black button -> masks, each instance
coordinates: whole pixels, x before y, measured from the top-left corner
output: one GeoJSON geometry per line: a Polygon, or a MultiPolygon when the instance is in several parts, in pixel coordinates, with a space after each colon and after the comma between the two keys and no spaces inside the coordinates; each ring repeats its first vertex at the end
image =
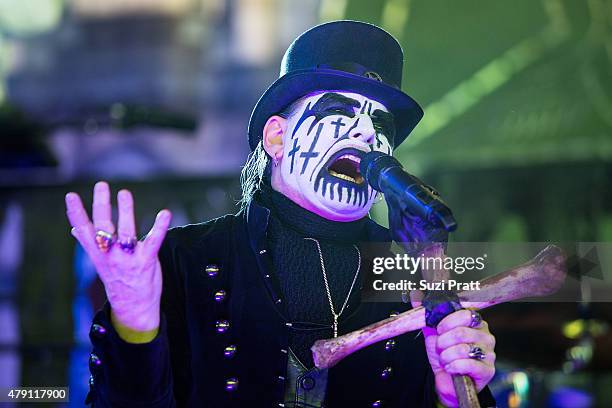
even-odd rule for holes
{"type": "Polygon", "coordinates": [[[308,391],[313,389],[315,386],[315,380],[310,376],[305,376],[300,380],[300,384],[303,389],[308,391]]]}
{"type": "Polygon", "coordinates": [[[90,331],[90,335],[91,335],[96,338],[102,338],[106,333],[106,328],[101,325],[97,324],[92,324],[90,331]]]}
{"type": "Polygon", "coordinates": [[[91,372],[102,364],[102,362],[98,356],[94,353],[91,353],[89,359],[89,366],[91,372]]]}

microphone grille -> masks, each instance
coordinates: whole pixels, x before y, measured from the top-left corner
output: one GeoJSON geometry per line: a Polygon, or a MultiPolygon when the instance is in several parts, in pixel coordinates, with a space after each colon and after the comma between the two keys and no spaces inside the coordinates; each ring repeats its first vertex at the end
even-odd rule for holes
{"type": "Polygon", "coordinates": [[[365,179],[375,190],[380,191],[379,181],[381,172],[385,169],[395,167],[403,167],[393,156],[377,151],[371,151],[362,156],[360,163],[360,173],[365,179]]]}

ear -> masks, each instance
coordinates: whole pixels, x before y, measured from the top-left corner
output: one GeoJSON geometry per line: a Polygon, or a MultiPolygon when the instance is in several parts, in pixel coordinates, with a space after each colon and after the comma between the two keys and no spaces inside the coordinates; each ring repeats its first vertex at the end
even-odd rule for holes
{"type": "Polygon", "coordinates": [[[263,148],[272,159],[281,159],[283,152],[283,137],[287,128],[287,119],[277,115],[269,117],[263,129],[263,148]]]}

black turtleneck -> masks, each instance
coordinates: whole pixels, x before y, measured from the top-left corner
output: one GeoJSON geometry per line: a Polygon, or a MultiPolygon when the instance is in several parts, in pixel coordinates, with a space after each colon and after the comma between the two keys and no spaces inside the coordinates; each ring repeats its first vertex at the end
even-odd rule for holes
{"type": "MultiPolygon", "coordinates": [[[[365,238],[367,218],[349,222],[332,221],[321,217],[301,207],[283,195],[273,190],[269,187],[265,187],[259,196],[259,201],[271,211],[267,232],[267,236],[275,273],[285,300],[285,305],[288,317],[293,322],[303,322],[308,324],[295,324],[289,335],[289,346],[302,363],[308,368],[313,366],[310,348],[317,339],[332,337],[333,333],[331,327],[333,320],[325,287],[319,254],[315,241],[303,238],[316,238],[320,244],[335,312],[339,312],[346,298],[357,269],[358,257],[355,245],[365,238]],[[300,330],[304,326],[310,330],[300,330]]],[[[359,300],[360,284],[361,280],[358,276],[347,306],[339,319],[341,329],[343,320],[353,312],[359,300]]]]}

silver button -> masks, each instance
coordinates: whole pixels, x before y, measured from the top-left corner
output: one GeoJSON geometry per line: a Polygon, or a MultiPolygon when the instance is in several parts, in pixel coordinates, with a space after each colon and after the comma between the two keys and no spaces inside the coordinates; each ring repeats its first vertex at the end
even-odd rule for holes
{"type": "Polygon", "coordinates": [[[381,373],[381,377],[384,378],[389,378],[391,376],[392,372],[392,367],[385,367],[381,373]]]}
{"type": "Polygon", "coordinates": [[[214,295],[214,300],[217,302],[221,302],[225,300],[227,293],[225,290],[218,290],[214,295]]]}
{"type": "Polygon", "coordinates": [[[238,384],[239,382],[237,378],[233,377],[228,379],[227,378],[225,387],[226,391],[234,391],[238,388],[238,384]]]}
{"type": "Polygon", "coordinates": [[[400,313],[396,311],[392,311],[389,316],[392,317],[398,316],[399,314],[400,313]]]}
{"type": "Polygon", "coordinates": [[[394,349],[396,344],[396,343],[395,339],[389,339],[385,344],[385,349],[386,351],[390,351],[394,349]]]}
{"type": "Polygon", "coordinates": [[[224,350],[224,356],[227,358],[233,358],[237,350],[237,347],[234,345],[228,345],[224,350]]]}
{"type": "Polygon", "coordinates": [[[222,333],[226,332],[229,328],[230,327],[230,323],[226,320],[217,320],[215,326],[216,324],[216,328],[217,332],[222,333]]]}
{"type": "Polygon", "coordinates": [[[206,266],[205,271],[208,276],[212,278],[216,277],[218,274],[220,270],[220,268],[215,264],[210,264],[206,266]]]}
{"type": "Polygon", "coordinates": [[[259,254],[263,255],[264,254],[268,251],[265,249],[263,249],[259,251],[259,254]]]}

